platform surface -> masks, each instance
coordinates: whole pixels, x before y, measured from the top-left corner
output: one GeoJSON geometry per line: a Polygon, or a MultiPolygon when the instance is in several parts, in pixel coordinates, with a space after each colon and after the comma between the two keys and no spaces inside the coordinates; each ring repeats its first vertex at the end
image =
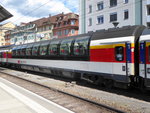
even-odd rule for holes
{"type": "Polygon", "coordinates": [[[0,78],[0,113],[73,113],[73,112],[65,108],[50,101],[29,91],[8,81],[2,78],[0,78]]]}

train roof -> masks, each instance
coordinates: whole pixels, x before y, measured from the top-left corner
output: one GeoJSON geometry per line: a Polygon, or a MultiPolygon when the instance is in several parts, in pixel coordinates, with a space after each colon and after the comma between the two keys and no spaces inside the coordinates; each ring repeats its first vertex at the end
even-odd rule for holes
{"type": "Polygon", "coordinates": [[[0,49],[5,48],[11,48],[15,46],[14,44],[12,45],[10,45],[0,46],[0,49]]]}
{"type": "MultiPolygon", "coordinates": [[[[84,34],[82,34],[74,36],[66,37],[67,38],[56,39],[48,40],[36,42],[25,44],[22,45],[29,45],[27,46],[31,45],[31,46],[39,44],[50,43],[57,42],[57,41],[59,42],[63,40],[63,41],[73,39],[79,38],[77,39],[84,37],[88,37],[92,39],[90,40],[106,39],[113,38],[126,37],[131,36],[135,36],[135,40],[138,39],[143,32],[145,28],[145,26],[141,26],[135,25],[137,26],[125,26],[121,28],[113,28],[106,30],[99,30],[95,32],[91,32],[84,34]]],[[[145,31],[145,35],[147,33],[146,29],[145,31]]]]}
{"type": "MultiPolygon", "coordinates": [[[[24,44],[22,45],[33,45],[34,43],[34,45],[38,44],[51,43],[55,42],[59,41],[57,42],[64,40],[62,41],[73,39],[84,37],[91,37],[93,33],[94,32],[89,32],[91,33],[82,34],[74,36],[67,37],[58,39],[59,38],[50,39],[52,40],[47,40],[36,42],[35,42],[24,44]]],[[[18,44],[18,46],[19,46],[19,45],[18,44]]]]}
{"type": "Polygon", "coordinates": [[[102,30],[94,32],[91,40],[106,39],[113,38],[126,37],[131,36],[135,36],[137,38],[141,35],[145,27],[146,26],[125,26],[121,28],[113,28],[106,30],[102,30]]]}
{"type": "Polygon", "coordinates": [[[142,34],[143,35],[150,35],[150,29],[148,28],[144,29],[144,30],[142,34]]]}

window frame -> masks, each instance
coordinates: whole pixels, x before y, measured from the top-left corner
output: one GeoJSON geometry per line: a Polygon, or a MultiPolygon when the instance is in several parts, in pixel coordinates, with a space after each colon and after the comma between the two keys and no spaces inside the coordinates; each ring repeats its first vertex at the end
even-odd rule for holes
{"type": "Polygon", "coordinates": [[[110,8],[113,7],[117,6],[117,0],[110,0],[110,8]]]}
{"type": "Polygon", "coordinates": [[[32,56],[38,56],[39,54],[40,43],[35,43],[34,45],[33,43],[32,52],[32,56]],[[34,51],[34,48],[37,47],[37,51],[35,55],[34,51]]]}
{"type": "Polygon", "coordinates": [[[32,56],[32,49],[34,44],[33,43],[28,45],[27,44],[26,51],[26,56],[32,56]],[[30,55],[28,54],[27,53],[28,49],[30,49],[30,55]]]}
{"type": "Polygon", "coordinates": [[[73,55],[75,55],[75,56],[88,56],[89,53],[88,51],[89,51],[89,42],[90,42],[90,37],[89,36],[82,37],[75,39],[74,44],[73,44],[73,55]],[[80,45],[79,44],[82,44],[82,46],[80,46],[86,48],[86,49],[84,49],[84,54],[80,54],[80,50],[82,48],[76,47],[76,44],[80,45]],[[83,43],[81,43],[81,42],[87,42],[86,47],[84,47],[84,45],[85,43],[83,44],[83,43]],[[78,49],[79,52],[79,54],[77,54],[77,49],[78,49]],[[84,41],[85,39],[86,41],[84,41]],[[76,48],[78,48],[76,49],[76,48]],[[79,42],[80,42],[80,43],[79,42]]]}
{"type": "Polygon", "coordinates": [[[89,5],[89,9],[88,13],[92,13],[92,5],[89,5]]]}
{"type": "Polygon", "coordinates": [[[41,43],[39,49],[39,55],[42,56],[47,56],[48,54],[48,52],[49,42],[44,42],[46,43],[41,43]],[[41,54],[41,50],[42,52],[41,48],[42,50],[45,45],[46,47],[46,49],[44,54],[41,54]]]}
{"type": "Polygon", "coordinates": [[[60,40],[59,41],[57,40],[57,41],[51,41],[48,48],[48,54],[49,56],[58,56],[59,55],[59,45],[60,45],[60,40]],[[51,46],[56,45],[56,49],[55,50],[57,50],[55,53],[54,52],[50,52],[50,51],[53,51],[51,49],[54,48],[54,47],[51,46]],[[54,54],[53,53],[54,53],[54,54]]]}
{"type": "Polygon", "coordinates": [[[18,46],[16,46],[12,48],[12,56],[15,57],[16,55],[16,51],[18,46]]]}
{"type": "Polygon", "coordinates": [[[128,10],[124,10],[124,20],[130,19],[129,18],[129,10],[127,9],[128,10]],[[127,12],[127,16],[126,14],[127,12]]]}
{"type": "Polygon", "coordinates": [[[102,1],[100,2],[98,2],[97,5],[97,11],[100,11],[104,9],[104,2],[102,1]]]}
{"type": "Polygon", "coordinates": [[[62,56],[70,56],[72,53],[72,47],[74,40],[75,39],[68,39],[61,41],[59,49],[59,54],[62,56]],[[66,49],[61,49],[63,48],[66,47],[68,48],[68,51],[64,50],[66,49]],[[63,45],[68,45],[66,44],[70,44],[68,47],[63,45]],[[66,54],[65,55],[65,53],[66,53],[66,54]]]}
{"type": "Polygon", "coordinates": [[[74,35],[76,31],[75,29],[71,29],[71,34],[74,35]]]}
{"type": "Polygon", "coordinates": [[[21,56],[26,56],[26,51],[27,45],[22,45],[21,50],[21,56]]]}
{"type": "Polygon", "coordinates": [[[89,18],[89,25],[87,26],[92,26],[92,18],[89,18]]]}
{"type": "Polygon", "coordinates": [[[104,16],[102,15],[98,16],[97,17],[97,24],[103,24],[104,22],[104,16]],[[102,19],[102,20],[101,21],[101,19],[102,19]]]}
{"type": "Polygon", "coordinates": [[[110,22],[118,21],[117,20],[117,12],[113,12],[115,13],[110,13],[110,22]],[[115,17],[112,17],[113,16],[115,17]]]}
{"type": "Polygon", "coordinates": [[[77,20],[71,20],[71,25],[75,25],[76,21],[77,20]]]}
{"type": "Polygon", "coordinates": [[[146,6],[147,12],[148,17],[150,14],[150,6],[148,6],[150,5],[146,6]]]}
{"type": "Polygon", "coordinates": [[[130,0],[124,0],[124,4],[127,4],[129,1],[130,0]]]}
{"type": "Polygon", "coordinates": [[[124,56],[124,51],[125,51],[123,46],[115,46],[115,60],[119,62],[124,61],[125,55],[124,56]],[[121,47],[122,49],[121,56],[120,54],[119,52],[118,54],[116,50],[119,48],[121,47]],[[119,60],[119,58],[120,57],[123,59],[119,60]],[[119,55],[120,55],[120,56],[116,56],[119,55]],[[118,58],[117,59],[117,57],[118,57],[118,58]]]}
{"type": "Polygon", "coordinates": [[[21,51],[21,45],[19,45],[18,47],[17,45],[16,52],[16,56],[20,56],[21,54],[20,55],[21,51]]]}
{"type": "Polygon", "coordinates": [[[148,47],[148,62],[150,62],[150,44],[148,47]]]}

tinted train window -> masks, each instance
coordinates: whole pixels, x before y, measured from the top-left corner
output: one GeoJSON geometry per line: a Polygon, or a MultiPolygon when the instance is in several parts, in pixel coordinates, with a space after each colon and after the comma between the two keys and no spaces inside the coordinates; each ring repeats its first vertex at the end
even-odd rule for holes
{"type": "Polygon", "coordinates": [[[1,51],[0,53],[0,58],[2,58],[1,51]]]}
{"type": "Polygon", "coordinates": [[[60,49],[60,55],[70,55],[71,51],[71,49],[72,41],[74,40],[70,39],[69,40],[65,40],[61,42],[60,49]]]}
{"type": "Polygon", "coordinates": [[[150,46],[148,46],[148,60],[150,63],[150,46]]]}
{"type": "Polygon", "coordinates": [[[21,52],[21,46],[18,46],[16,49],[16,56],[19,56],[21,52]]]}
{"type": "Polygon", "coordinates": [[[40,44],[35,44],[32,49],[32,54],[33,56],[37,56],[38,54],[40,44]]]}
{"type": "Polygon", "coordinates": [[[26,51],[26,55],[29,56],[33,55],[32,54],[32,48],[33,44],[28,44],[30,45],[27,45],[26,51]]]}
{"type": "Polygon", "coordinates": [[[16,51],[17,47],[14,47],[12,50],[12,56],[16,56],[16,51]]]}
{"type": "Polygon", "coordinates": [[[27,45],[23,45],[21,49],[21,54],[22,56],[26,55],[26,49],[27,45]]]}
{"type": "Polygon", "coordinates": [[[89,37],[85,38],[76,39],[74,45],[73,51],[74,55],[88,55],[88,47],[89,41],[89,37]]]}
{"type": "Polygon", "coordinates": [[[115,55],[116,61],[123,61],[124,59],[124,48],[122,46],[119,46],[115,47],[115,55]]]}
{"type": "Polygon", "coordinates": [[[56,42],[51,42],[48,50],[48,54],[51,55],[57,55],[58,53],[58,47],[59,41],[54,41],[56,42]]]}
{"type": "Polygon", "coordinates": [[[41,56],[46,55],[47,55],[47,52],[48,44],[42,44],[40,47],[40,55],[43,55],[41,56]]]}

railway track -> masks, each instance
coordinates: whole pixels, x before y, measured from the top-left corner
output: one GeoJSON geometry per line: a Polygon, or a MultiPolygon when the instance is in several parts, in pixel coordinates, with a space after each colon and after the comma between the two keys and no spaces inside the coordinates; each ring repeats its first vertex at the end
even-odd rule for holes
{"type": "Polygon", "coordinates": [[[84,98],[67,93],[53,88],[48,87],[44,85],[33,82],[29,80],[26,80],[22,78],[14,76],[11,76],[11,74],[6,74],[2,73],[0,76],[1,77],[20,86],[37,94],[43,97],[60,105],[66,108],[75,112],[76,113],[104,113],[102,112],[109,113],[124,113],[124,111],[119,110],[115,108],[107,106],[103,104],[97,103],[93,101],[88,100],[84,98]]]}

